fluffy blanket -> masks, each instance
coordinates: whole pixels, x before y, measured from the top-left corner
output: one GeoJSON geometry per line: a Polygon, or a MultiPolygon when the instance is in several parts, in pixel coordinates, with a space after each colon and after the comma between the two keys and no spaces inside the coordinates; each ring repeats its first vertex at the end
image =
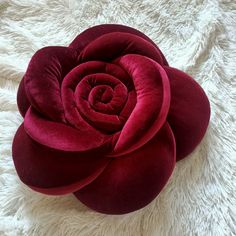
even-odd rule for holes
{"type": "Polygon", "coordinates": [[[236,14],[234,1],[220,1],[189,0],[185,1],[147,0],[140,1],[110,0],[57,0],[0,0],[0,235],[80,235],[84,236],[103,235],[142,235],[146,236],[157,235],[215,235],[236,235],[236,193],[236,142],[235,138],[236,128],[236,103],[235,64],[236,50],[235,31],[236,14]],[[68,195],[61,197],[53,197],[34,192],[20,182],[13,165],[11,150],[13,136],[22,119],[17,110],[16,101],[16,90],[31,57],[38,49],[48,45],[68,45],[77,34],[88,27],[103,23],[117,23],[129,25],[142,31],[158,44],[172,67],[176,67],[190,74],[204,89],[210,100],[212,113],[209,127],[204,139],[194,152],[187,158],[177,163],[175,170],[170,180],[164,189],[154,201],[146,207],[138,211],[124,215],[116,216],[105,215],[92,211],[77,201],[73,195],[68,195]]]}

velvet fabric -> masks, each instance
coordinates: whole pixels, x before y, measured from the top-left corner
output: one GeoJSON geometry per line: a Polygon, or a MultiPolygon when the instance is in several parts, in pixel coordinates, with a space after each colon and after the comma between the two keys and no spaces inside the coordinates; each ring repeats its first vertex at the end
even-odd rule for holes
{"type": "Polygon", "coordinates": [[[17,101],[20,113],[24,117],[24,121],[16,133],[13,143],[13,158],[17,173],[22,181],[31,188],[41,193],[55,195],[74,193],[79,200],[89,207],[99,212],[110,214],[122,214],[137,210],[145,206],[155,198],[165,185],[170,177],[176,162],[191,153],[204,136],[209,122],[210,114],[210,107],[209,102],[202,88],[188,75],[183,72],[169,66],[161,51],[152,40],[138,30],[125,26],[112,24],[95,26],[86,30],[76,37],[69,47],[48,47],[41,49],[35,53],[19,86],[17,97],[17,101]]]}

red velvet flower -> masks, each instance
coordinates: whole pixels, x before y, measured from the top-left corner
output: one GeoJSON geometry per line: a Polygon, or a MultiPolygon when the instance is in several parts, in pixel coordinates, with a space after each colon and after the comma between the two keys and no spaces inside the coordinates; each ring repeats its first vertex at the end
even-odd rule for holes
{"type": "Polygon", "coordinates": [[[13,143],[13,157],[15,166],[20,179],[31,188],[42,193],[55,195],[73,193],[82,202],[89,207],[99,212],[111,214],[120,214],[130,212],[143,207],[155,198],[167,182],[173,170],[176,160],[180,160],[190,153],[202,139],[208,125],[210,114],[209,102],[202,88],[187,74],[169,66],[164,56],[154,42],[142,33],[130,27],[118,25],[101,25],[90,28],[82,33],[67,47],[46,47],[36,52],[32,58],[19,87],[17,99],[19,109],[24,119],[15,136],[13,143]]]}

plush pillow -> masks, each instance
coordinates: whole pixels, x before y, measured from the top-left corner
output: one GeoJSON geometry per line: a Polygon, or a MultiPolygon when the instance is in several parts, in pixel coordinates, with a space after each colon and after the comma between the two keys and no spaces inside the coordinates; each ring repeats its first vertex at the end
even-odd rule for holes
{"type": "Polygon", "coordinates": [[[96,26],[86,30],[76,37],[69,47],[45,47],[35,53],[20,84],[17,97],[18,106],[24,121],[17,131],[13,143],[13,158],[16,170],[21,180],[32,189],[45,194],[58,195],[73,193],[83,203],[96,211],[109,214],[123,214],[142,208],[153,200],[163,188],[167,182],[177,161],[187,156],[196,147],[203,137],[208,125],[210,114],[209,102],[202,88],[188,75],[181,71],[169,66],[161,51],[152,40],[138,30],[126,26],[110,24],[96,26]]]}

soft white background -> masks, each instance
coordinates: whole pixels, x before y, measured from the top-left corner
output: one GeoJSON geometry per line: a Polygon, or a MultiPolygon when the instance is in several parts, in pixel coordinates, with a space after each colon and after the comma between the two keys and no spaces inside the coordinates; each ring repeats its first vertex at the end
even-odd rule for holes
{"type": "Polygon", "coordinates": [[[200,0],[167,1],[145,0],[141,1],[113,0],[47,0],[0,0],[0,236],[34,235],[47,236],[74,235],[91,236],[95,235],[118,236],[122,235],[137,236],[167,235],[174,236],[204,235],[209,236],[236,235],[236,140],[236,78],[236,2],[232,0],[219,1],[213,0],[206,1],[200,0]],[[212,112],[210,125],[204,139],[194,152],[186,159],[178,163],[170,180],[159,196],[149,205],[143,209],[136,212],[121,216],[112,216],[96,213],[81,204],[71,195],[60,197],[45,196],[32,191],[20,183],[13,166],[11,154],[11,144],[13,136],[22,119],[17,111],[16,100],[17,87],[31,57],[39,48],[49,45],[68,45],[78,33],[90,26],[102,23],[120,23],[129,25],[139,29],[152,38],[160,47],[171,65],[191,74],[202,86],[210,99],[212,112]]]}

